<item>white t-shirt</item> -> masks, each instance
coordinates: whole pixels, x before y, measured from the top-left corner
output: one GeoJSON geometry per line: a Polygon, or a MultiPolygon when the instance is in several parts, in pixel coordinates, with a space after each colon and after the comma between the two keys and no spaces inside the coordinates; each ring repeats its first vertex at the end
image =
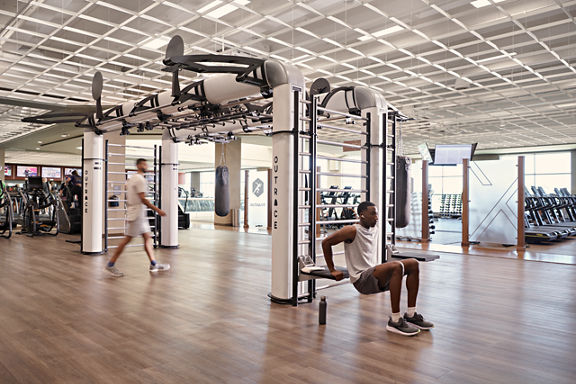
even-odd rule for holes
{"type": "Polygon", "coordinates": [[[363,271],[373,267],[377,264],[377,255],[378,245],[377,241],[378,237],[378,231],[376,226],[368,229],[359,224],[355,224],[356,230],[355,240],[350,243],[345,243],[345,255],[347,267],[350,277],[350,281],[353,283],[357,281],[363,271]]]}
{"type": "Polygon", "coordinates": [[[139,196],[139,193],[146,193],[148,189],[146,179],[140,174],[133,174],[128,180],[126,184],[127,198],[127,221],[135,221],[146,217],[146,206],[142,202],[139,196]]]}

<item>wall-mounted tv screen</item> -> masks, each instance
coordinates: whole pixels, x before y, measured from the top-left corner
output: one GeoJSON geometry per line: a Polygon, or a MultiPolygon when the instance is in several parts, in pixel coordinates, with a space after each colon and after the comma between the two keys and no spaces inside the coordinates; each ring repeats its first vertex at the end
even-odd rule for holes
{"type": "Polygon", "coordinates": [[[434,153],[434,165],[453,165],[462,164],[463,159],[467,159],[472,160],[476,144],[451,144],[447,145],[436,145],[434,153]]]}
{"type": "Polygon", "coordinates": [[[16,176],[19,177],[23,178],[35,176],[38,176],[38,167],[34,166],[24,166],[18,165],[17,167],[16,176]]]}
{"type": "Polygon", "coordinates": [[[60,167],[45,167],[43,166],[41,171],[42,173],[42,177],[48,178],[51,179],[61,179],[62,175],[60,167]]]}
{"type": "Polygon", "coordinates": [[[4,168],[4,173],[5,177],[11,177],[12,175],[12,166],[10,165],[5,165],[4,168]]]}
{"type": "Polygon", "coordinates": [[[67,175],[71,175],[74,170],[77,171],[78,175],[82,176],[82,169],[80,168],[65,168],[64,174],[67,176],[67,175]]]}

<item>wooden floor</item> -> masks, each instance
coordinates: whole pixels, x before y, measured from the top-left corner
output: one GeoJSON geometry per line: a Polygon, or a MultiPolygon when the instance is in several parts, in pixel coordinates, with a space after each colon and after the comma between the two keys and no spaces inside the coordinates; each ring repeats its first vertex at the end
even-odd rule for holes
{"type": "Polygon", "coordinates": [[[507,258],[521,260],[576,265],[576,237],[572,237],[558,242],[554,242],[538,244],[528,244],[525,250],[521,251],[517,251],[515,247],[506,247],[499,245],[488,246],[479,244],[468,247],[463,247],[459,244],[440,244],[432,242],[427,243],[423,243],[407,241],[402,241],[398,243],[401,247],[417,249],[436,252],[449,253],[453,253],[463,255],[507,258]]]}
{"type": "Polygon", "coordinates": [[[132,248],[117,264],[128,275],[120,279],[110,278],[102,271],[107,258],[81,256],[76,245],[65,243],[63,237],[0,239],[0,383],[272,383],[455,383],[514,383],[575,384],[576,378],[576,266],[467,255],[443,254],[441,260],[423,265],[419,310],[437,325],[435,330],[409,339],[384,331],[389,311],[388,294],[360,296],[349,284],[324,291],[328,298],[328,325],[317,325],[317,303],[292,307],[271,304],[267,298],[270,282],[270,236],[221,230],[195,229],[180,232],[181,249],[156,251],[160,260],[172,263],[173,271],[150,277],[143,252],[132,248]]]}

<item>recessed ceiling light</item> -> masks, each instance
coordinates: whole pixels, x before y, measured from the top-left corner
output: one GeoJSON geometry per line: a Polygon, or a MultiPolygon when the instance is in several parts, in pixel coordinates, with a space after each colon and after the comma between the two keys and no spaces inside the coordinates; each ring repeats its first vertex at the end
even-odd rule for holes
{"type": "Polygon", "coordinates": [[[67,134],[61,134],[60,136],[64,138],[70,136],[67,134]]]}
{"type": "Polygon", "coordinates": [[[82,146],[78,146],[77,148],[76,146],[76,149],[81,150],[82,148],[82,146]]]}
{"type": "Polygon", "coordinates": [[[220,5],[222,2],[222,0],[215,0],[203,7],[198,10],[198,13],[202,13],[202,14],[215,7],[216,6],[220,5]]]}
{"type": "Polygon", "coordinates": [[[477,63],[481,63],[497,59],[510,57],[513,56],[517,55],[517,52],[512,52],[508,54],[503,54],[486,58],[480,59],[481,60],[476,60],[477,63]]]}
{"type": "Polygon", "coordinates": [[[372,33],[372,36],[368,35],[365,35],[358,38],[358,40],[364,41],[372,39],[373,37],[377,37],[377,38],[403,30],[404,28],[398,25],[394,25],[394,26],[372,33]]]}
{"type": "Polygon", "coordinates": [[[38,144],[42,144],[43,142],[42,141],[38,141],[38,144]]]}
{"type": "Polygon", "coordinates": [[[40,150],[40,147],[37,147],[34,149],[39,150],[40,150]]]}
{"type": "Polygon", "coordinates": [[[238,9],[238,6],[245,6],[251,2],[248,0],[236,0],[231,3],[221,6],[217,8],[213,9],[215,7],[221,4],[223,2],[220,0],[216,0],[202,8],[197,12],[204,13],[212,9],[213,10],[206,14],[207,17],[218,19],[238,9]]]}
{"type": "Polygon", "coordinates": [[[144,48],[154,49],[155,50],[167,45],[170,40],[170,38],[166,36],[160,36],[156,37],[152,37],[146,40],[146,42],[141,46],[144,48]]]}
{"type": "MultiPolygon", "coordinates": [[[[479,8],[487,6],[493,4],[488,0],[477,0],[470,3],[474,6],[474,7],[479,8]]],[[[499,3],[504,1],[506,0],[492,0],[493,3],[499,3]]]]}

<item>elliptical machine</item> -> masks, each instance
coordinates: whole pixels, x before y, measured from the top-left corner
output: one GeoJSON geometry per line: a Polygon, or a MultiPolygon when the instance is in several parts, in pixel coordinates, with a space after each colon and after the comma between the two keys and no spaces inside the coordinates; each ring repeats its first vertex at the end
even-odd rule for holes
{"type": "Polygon", "coordinates": [[[5,183],[0,179],[0,237],[9,238],[12,236],[13,228],[13,206],[11,197],[8,191],[7,191],[5,183]]]}
{"type": "Polygon", "coordinates": [[[59,219],[57,214],[58,206],[60,200],[54,196],[47,185],[43,182],[41,177],[29,177],[24,187],[24,192],[26,199],[22,222],[22,230],[18,234],[27,234],[28,236],[49,235],[56,236],[59,232],[59,219]]]}

